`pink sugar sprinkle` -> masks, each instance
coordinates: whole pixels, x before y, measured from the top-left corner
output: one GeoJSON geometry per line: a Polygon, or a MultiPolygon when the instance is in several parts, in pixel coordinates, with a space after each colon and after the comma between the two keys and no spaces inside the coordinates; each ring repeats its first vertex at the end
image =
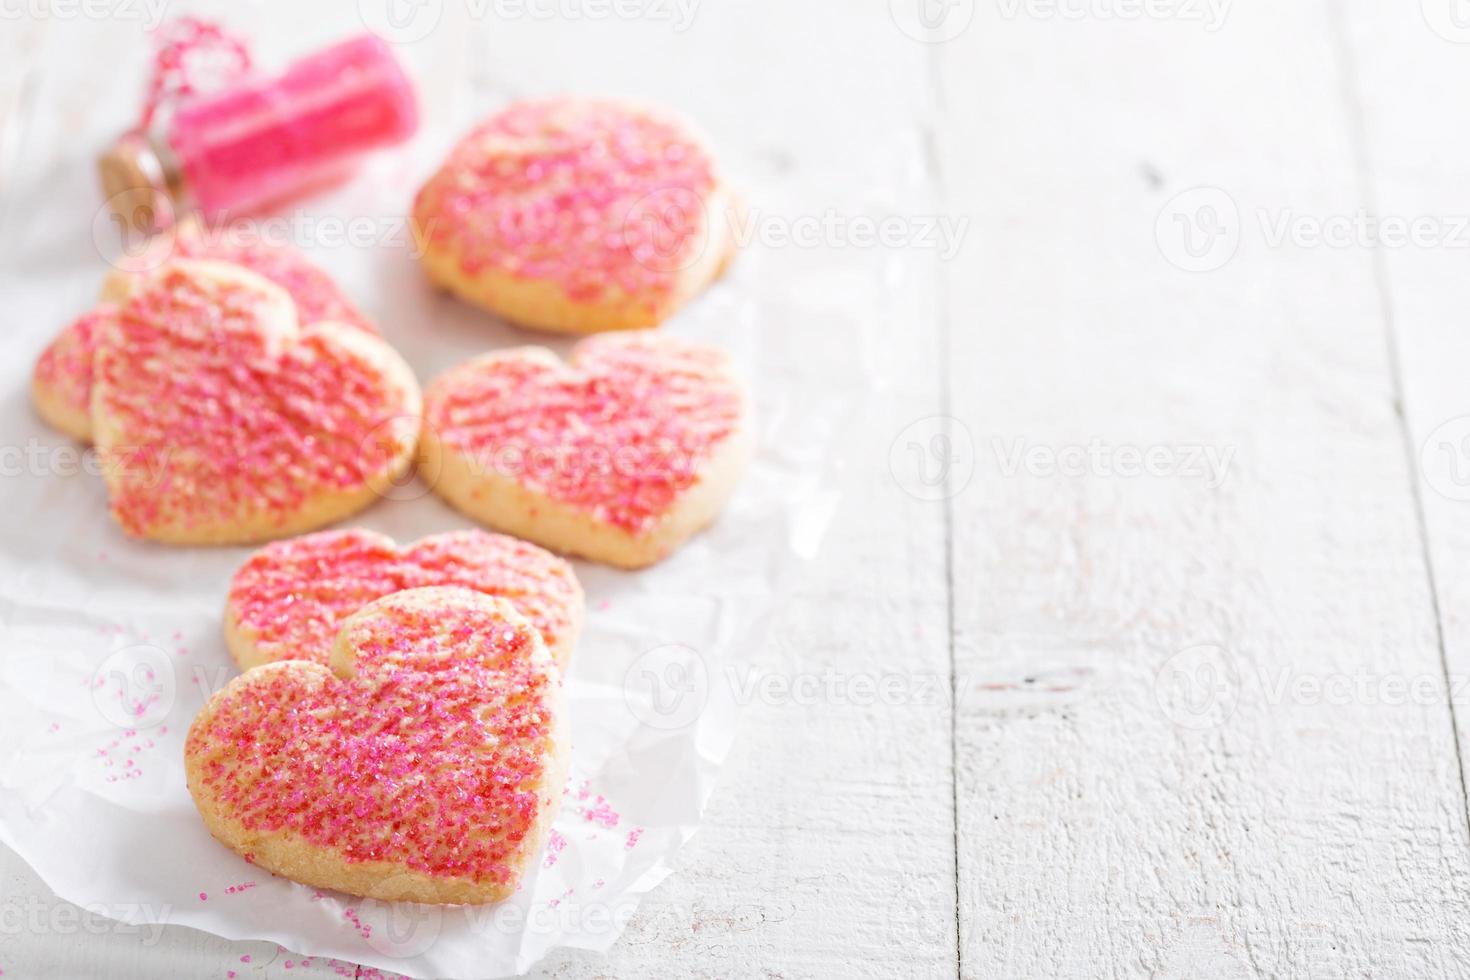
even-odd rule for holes
{"type": "Polygon", "coordinates": [[[207,901],[208,897],[207,893],[201,891],[198,896],[200,901],[207,901]]]}
{"type": "Polygon", "coordinates": [[[434,380],[424,395],[425,423],[451,451],[462,455],[476,471],[510,478],[532,490],[591,515],[595,519],[637,533],[654,526],[699,479],[702,465],[739,430],[745,411],[744,395],[725,354],[648,330],[596,336],[578,344],[566,366],[525,351],[491,353],[463,364],[434,380]]]}
{"type": "Polygon", "coordinates": [[[115,426],[117,440],[103,451],[103,463],[114,468],[110,485],[112,510],[125,530],[142,536],[159,527],[203,527],[236,521],[241,511],[286,519],[319,492],[355,489],[385,471],[405,435],[385,423],[410,407],[409,394],[387,378],[368,356],[311,327],[277,333],[278,293],[247,282],[208,279],[186,266],[167,266],[117,314],[94,361],[98,392],[92,403],[115,426]],[[291,476],[263,482],[261,473],[291,476]]]}
{"type": "Polygon", "coordinates": [[[48,386],[50,394],[78,413],[85,413],[89,406],[93,355],[107,324],[111,321],[116,309],[108,304],[99,304],[66,327],[43,352],[34,369],[34,379],[48,386]]]}
{"type": "Polygon", "coordinates": [[[625,844],[625,849],[630,850],[635,847],[642,835],[644,830],[642,827],[635,827],[628,835],[625,844]]]}
{"type": "Polygon", "coordinates": [[[554,716],[549,701],[560,672],[538,649],[534,628],[522,621],[511,627],[497,603],[458,589],[442,589],[426,601],[424,592],[400,592],[377,603],[378,617],[355,619],[345,640],[356,652],[356,673],[351,679],[296,672],[255,671],[218,706],[207,725],[192,730],[185,752],[199,763],[201,796],[256,833],[286,831],[341,853],[348,862],[391,860],[430,875],[514,885],[518,877],[517,852],[543,810],[537,785],[545,775],[554,716]]]}
{"type": "MultiPolygon", "coordinates": [[[[345,297],[328,275],[295,250],[254,241],[233,242],[234,236],[186,230],[170,241],[159,241],[173,257],[215,259],[239,264],[276,283],[292,295],[302,324],[328,320],[344,323],[369,333],[377,333],[373,326],[345,297]]],[[[35,379],[47,384],[52,394],[77,413],[89,412],[95,352],[104,334],[103,326],[113,319],[118,309],[110,304],[100,304],[65,328],[40,356],[35,369],[35,379]]],[[[106,553],[98,552],[98,560],[107,561],[106,553]]],[[[182,633],[174,633],[174,639],[183,640],[182,633]]]]}
{"type": "Polygon", "coordinates": [[[546,855],[544,861],[544,867],[551,868],[556,862],[560,854],[567,844],[566,838],[559,832],[554,829],[549,834],[546,849],[546,855]]]}
{"type": "Polygon", "coordinates": [[[249,954],[245,954],[240,957],[240,962],[246,964],[250,963],[252,958],[249,954]]]}
{"type": "Polygon", "coordinates": [[[227,603],[236,620],[254,634],[257,649],[268,659],[309,659],[325,664],[341,622],[374,599],[406,589],[433,585],[460,586],[507,599],[536,626],[554,655],[568,642],[580,615],[581,593],[570,564],[545,550],[512,537],[472,529],[430,536],[402,549],[386,536],[360,529],[316,533],[273,543],[255,553],[233,578],[227,603]]]}
{"type": "Polygon", "coordinates": [[[620,818],[618,813],[613,810],[602,795],[598,795],[595,804],[590,807],[583,808],[583,816],[588,821],[610,829],[617,825],[620,818]]]}
{"type": "Polygon", "coordinates": [[[435,245],[455,249],[466,272],[474,276],[487,267],[518,278],[552,282],[575,302],[618,302],[637,308],[656,309],[678,284],[680,271],[693,263],[709,243],[706,211],[717,184],[712,159],[679,122],[606,100],[560,98],[513,104],[480,124],[460,143],[415,199],[414,218],[435,245]]]}

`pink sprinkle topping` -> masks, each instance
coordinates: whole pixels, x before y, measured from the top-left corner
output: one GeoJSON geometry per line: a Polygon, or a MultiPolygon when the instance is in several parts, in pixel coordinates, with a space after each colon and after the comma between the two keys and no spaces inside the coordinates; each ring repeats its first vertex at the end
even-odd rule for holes
{"type": "MultiPolygon", "coordinates": [[[[303,325],[331,319],[376,334],[376,328],[348,300],[328,274],[293,249],[243,239],[235,243],[228,234],[206,234],[187,224],[174,237],[160,236],[152,248],[179,258],[198,258],[234,262],[263,276],[290,292],[303,325]]],[[[94,355],[103,335],[102,326],[114,319],[117,309],[112,303],[101,303],[68,325],[43,352],[35,367],[34,378],[48,387],[50,394],[79,416],[89,415],[94,355]]],[[[138,259],[139,272],[156,264],[162,257],[151,250],[138,259]]]]}
{"type": "Polygon", "coordinates": [[[158,528],[230,525],[247,516],[285,522],[316,494],[357,490],[385,473],[410,436],[389,421],[413,411],[413,396],[388,380],[367,354],[316,328],[298,329],[290,317],[288,299],[263,283],[218,278],[194,265],[169,265],[120,311],[96,357],[97,385],[93,411],[105,411],[110,431],[101,448],[116,517],[126,530],[139,535],[158,528]]]}
{"type": "Polygon", "coordinates": [[[207,901],[208,897],[207,893],[201,891],[198,896],[200,901],[207,901]]]}
{"type": "Polygon", "coordinates": [[[446,446],[466,456],[477,471],[513,478],[525,486],[629,531],[640,532],[652,527],[699,478],[699,467],[739,428],[745,409],[743,392],[722,353],[648,330],[596,336],[580,342],[565,366],[535,348],[489,353],[453,369],[432,382],[425,395],[425,423],[446,446]]]}
{"type": "Polygon", "coordinates": [[[33,379],[48,388],[50,396],[62,402],[69,410],[84,416],[89,412],[93,370],[93,358],[105,326],[115,317],[116,307],[103,302],[72,322],[45,348],[35,366],[33,379]]]}
{"type": "Polygon", "coordinates": [[[307,659],[326,664],[335,635],[346,618],[375,599],[401,590],[435,585],[458,586],[507,599],[536,626],[558,660],[564,660],[574,643],[581,612],[581,591],[570,565],[547,551],[516,538],[474,530],[451,532],[425,538],[403,549],[385,536],[361,529],[321,532],[274,543],[256,552],[238,572],[231,584],[228,603],[231,616],[266,659],[307,659]]]}
{"type": "Polygon", "coordinates": [[[294,248],[265,242],[245,225],[202,229],[191,222],[182,226],[172,237],[160,236],[138,260],[139,272],[155,267],[165,259],[207,259],[241,265],[287,290],[296,306],[300,323],[307,324],[328,320],[344,323],[371,334],[377,334],[377,328],[352,303],[327,273],[294,248]]]}
{"type": "Polygon", "coordinates": [[[643,827],[635,827],[628,835],[625,844],[625,849],[630,850],[634,848],[640,839],[644,831],[643,827]]]}
{"type": "Polygon", "coordinates": [[[393,861],[430,875],[514,885],[519,873],[523,843],[551,796],[538,790],[552,757],[559,673],[528,624],[507,621],[508,604],[461,588],[404,591],[381,600],[347,626],[341,644],[357,658],[333,673],[314,663],[281,663],[246,672],[192,728],[185,751],[201,773],[198,798],[224,810],[254,833],[286,832],[340,853],[349,861],[393,861]]]}
{"type": "Polygon", "coordinates": [[[544,862],[544,867],[550,868],[555,864],[560,854],[566,846],[567,840],[561,833],[553,829],[549,833],[544,862]]]}
{"type": "Polygon", "coordinates": [[[620,819],[619,815],[605,799],[602,795],[598,795],[594,804],[583,809],[583,816],[588,821],[610,829],[616,827],[620,819]]]}
{"type": "Polygon", "coordinates": [[[573,301],[596,302],[615,298],[638,305],[654,305],[674,288],[678,271],[691,263],[705,242],[709,225],[705,211],[717,184],[713,161],[699,141],[677,120],[613,101],[565,97],[515,103],[481,123],[452,152],[443,166],[417,195],[414,211],[420,232],[437,245],[455,250],[466,272],[474,275],[487,266],[517,278],[553,282],[573,301]]]}

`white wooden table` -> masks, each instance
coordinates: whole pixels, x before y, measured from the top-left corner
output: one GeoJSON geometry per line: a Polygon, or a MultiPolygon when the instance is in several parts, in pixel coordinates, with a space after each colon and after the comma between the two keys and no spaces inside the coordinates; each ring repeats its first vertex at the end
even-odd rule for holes
{"type": "MultiPolygon", "coordinates": [[[[756,218],[739,274],[759,276],[768,331],[800,318],[827,324],[834,349],[860,345],[870,366],[850,383],[869,392],[825,558],[795,594],[759,663],[776,680],[757,695],[702,830],[608,956],[554,954],[536,976],[1420,978],[1470,974],[1470,846],[1462,756],[1470,683],[1470,181],[1470,136],[1460,104],[1470,82],[1470,18],[1454,19],[1456,0],[947,0],[922,0],[932,31],[918,29],[919,0],[631,2],[619,16],[591,2],[445,4],[423,6],[439,23],[404,50],[432,98],[430,122],[445,134],[506,96],[560,90],[624,93],[673,104],[702,121],[747,189],[756,218]],[[857,294],[868,314],[855,320],[831,297],[857,294]],[[890,235],[875,245],[863,222],[886,219],[890,235]]],[[[15,227],[42,172],[70,191],[87,186],[90,155],[137,94],[143,0],[85,9],[0,4],[0,222],[15,227]]],[[[286,971],[286,955],[177,928],[154,934],[77,916],[13,856],[0,855],[0,969],[9,977],[373,976],[321,961],[286,971]]],[[[354,10],[282,3],[220,6],[263,46],[299,51],[358,26],[354,10]]]]}

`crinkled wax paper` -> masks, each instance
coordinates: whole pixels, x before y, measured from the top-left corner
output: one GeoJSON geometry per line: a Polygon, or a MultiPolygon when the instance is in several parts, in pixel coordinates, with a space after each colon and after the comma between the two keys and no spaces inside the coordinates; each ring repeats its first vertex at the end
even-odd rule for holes
{"type": "MultiPolygon", "coordinates": [[[[298,954],[333,957],[414,976],[493,976],[523,971],[554,946],[606,949],[697,827],[734,731],[737,707],[720,673],[754,651],[796,562],[813,551],[833,504],[829,458],[848,392],[824,391],[810,380],[811,359],[845,356],[826,339],[771,312],[760,297],[760,254],[742,256],[732,273],[664,329],[730,349],[751,386],[759,415],[760,451],[720,520],[666,562],[635,574],[579,563],[588,602],[587,624],[567,680],[574,767],[551,846],[519,893],[501,905],[472,908],[393,905],[315,890],[269,875],[211,840],[185,791],[181,751],[188,724],[206,697],[236,675],[221,638],[221,610],[227,583],[250,549],[174,548],[127,539],[107,517],[103,487],[92,456],[44,425],[28,408],[29,365],[51,334],[88,306],[105,269],[88,168],[78,164],[13,200],[28,200],[24,214],[12,213],[5,251],[8,351],[1,366],[0,465],[6,518],[0,524],[0,612],[5,638],[0,679],[0,840],[17,851],[62,898],[132,923],[185,925],[234,939],[271,940],[298,954]]],[[[402,240],[383,233],[365,244],[312,248],[312,255],[339,276],[424,380],[482,349],[548,341],[545,336],[514,330],[429,289],[402,240]]],[[[406,482],[347,525],[367,526],[406,540],[468,524],[417,482],[406,482]]],[[[407,209],[406,183],[397,174],[311,202],[312,214],[361,213],[389,216],[407,209]]]]}

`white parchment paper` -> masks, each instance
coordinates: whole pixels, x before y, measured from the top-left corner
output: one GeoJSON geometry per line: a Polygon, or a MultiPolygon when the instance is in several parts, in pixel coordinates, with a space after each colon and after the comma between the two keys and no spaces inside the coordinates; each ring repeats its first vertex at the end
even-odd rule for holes
{"type": "MultiPolygon", "coordinates": [[[[756,651],[792,570],[813,553],[835,501],[830,462],[835,435],[854,392],[822,390],[803,367],[814,358],[855,357],[852,347],[771,314],[760,297],[761,254],[743,256],[732,273],[665,329],[731,350],[753,390],[760,422],[760,451],[720,522],[666,562],[636,574],[579,564],[588,600],[587,625],[568,678],[574,771],[550,850],[515,898],[497,906],[445,909],[366,901],[296,885],[255,868],[210,839],[185,790],[181,748],[190,721],[207,696],[236,674],[220,635],[226,583],[251,549],[180,549],[129,540],[111,523],[92,456],[44,425],[28,407],[29,367],[49,336],[89,304],[106,266],[96,246],[95,194],[85,160],[77,158],[35,185],[23,213],[12,212],[4,259],[10,354],[0,366],[0,478],[5,500],[0,530],[0,840],[18,852],[60,897],[131,924],[182,924],[229,938],[273,941],[296,955],[335,958],[413,976],[487,977],[522,972],[556,945],[604,949],[617,937],[642,897],[668,874],[673,853],[694,833],[735,730],[738,705],[723,673],[756,651]]],[[[361,245],[303,246],[340,278],[425,380],[482,349],[543,342],[564,353],[569,345],[499,324],[427,287],[401,240],[385,233],[361,245]]],[[[294,217],[321,222],[337,214],[378,216],[389,232],[434,147],[450,137],[428,133],[417,156],[380,163],[349,187],[311,203],[294,217]]],[[[414,481],[350,522],[408,540],[467,523],[414,481]]]]}

